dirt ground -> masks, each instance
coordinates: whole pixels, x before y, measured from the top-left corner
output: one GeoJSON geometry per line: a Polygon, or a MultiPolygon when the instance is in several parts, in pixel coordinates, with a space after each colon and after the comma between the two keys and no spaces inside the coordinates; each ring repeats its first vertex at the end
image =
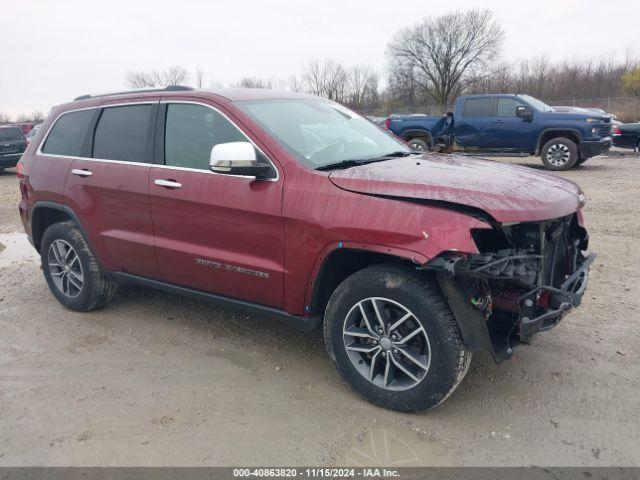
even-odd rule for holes
{"type": "MultiPolygon", "coordinates": [[[[12,170],[0,175],[0,314],[0,465],[191,465],[532,465],[640,466],[640,219],[640,157],[591,159],[581,168],[561,174],[579,183],[587,194],[586,220],[591,236],[591,249],[599,253],[582,306],[555,329],[538,336],[533,345],[519,347],[514,360],[497,366],[484,356],[476,356],[465,380],[444,405],[426,414],[401,414],[377,408],[356,396],[340,378],[326,355],[320,334],[304,336],[271,321],[140,288],[121,289],[114,303],[104,310],[83,314],[67,311],[57,303],[47,289],[35,252],[27,245],[17,213],[18,183],[12,170]]],[[[508,159],[538,168],[539,159],[508,159]]]]}

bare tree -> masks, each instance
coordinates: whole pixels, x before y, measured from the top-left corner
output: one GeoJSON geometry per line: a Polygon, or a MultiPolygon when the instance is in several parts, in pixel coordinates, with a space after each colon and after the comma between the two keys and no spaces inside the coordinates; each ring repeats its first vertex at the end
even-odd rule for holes
{"type": "Polygon", "coordinates": [[[640,68],[633,70],[626,73],[622,76],[622,81],[624,90],[635,95],[640,95],[640,68]]]}
{"type": "Polygon", "coordinates": [[[11,123],[11,117],[7,114],[3,112],[0,112],[0,125],[11,123]]]}
{"type": "Polygon", "coordinates": [[[467,75],[473,70],[477,72],[482,70],[499,54],[504,35],[502,28],[494,19],[491,10],[472,10],[465,12],[458,12],[436,17],[427,17],[416,25],[401,30],[388,45],[388,55],[405,69],[411,71],[421,82],[424,89],[441,105],[449,104],[453,99],[465,86],[467,75]]]}
{"type": "Polygon", "coordinates": [[[326,58],[324,61],[314,60],[309,61],[302,74],[302,79],[309,93],[336,101],[341,102],[345,102],[348,85],[348,74],[346,69],[340,64],[326,58]]]}
{"type": "Polygon", "coordinates": [[[180,66],[172,66],[163,72],[163,85],[178,85],[186,83],[188,80],[188,75],[187,71],[184,67],[180,66]]]}
{"type": "Polygon", "coordinates": [[[301,78],[294,74],[292,74],[289,78],[286,86],[287,86],[289,90],[291,90],[295,92],[304,92],[305,90],[304,82],[301,78]]]}
{"type": "Polygon", "coordinates": [[[204,78],[205,74],[203,69],[199,68],[195,71],[196,88],[204,88],[204,78]]]}
{"type": "Polygon", "coordinates": [[[348,72],[348,101],[349,105],[355,108],[361,108],[367,105],[374,104],[378,98],[379,75],[370,65],[364,64],[359,64],[351,67],[348,72]]]}
{"type": "Polygon", "coordinates": [[[132,71],[128,72],[125,83],[132,88],[142,88],[159,87],[182,84],[186,82],[188,78],[187,70],[181,66],[173,66],[165,70],[160,71],[156,70],[144,71],[132,71]]]}
{"type": "Polygon", "coordinates": [[[238,83],[239,88],[255,88],[272,89],[274,84],[274,80],[257,77],[243,77],[238,83]]]}
{"type": "Polygon", "coordinates": [[[44,114],[40,111],[34,111],[29,114],[23,114],[19,115],[16,119],[16,123],[41,123],[45,118],[44,114]]]}

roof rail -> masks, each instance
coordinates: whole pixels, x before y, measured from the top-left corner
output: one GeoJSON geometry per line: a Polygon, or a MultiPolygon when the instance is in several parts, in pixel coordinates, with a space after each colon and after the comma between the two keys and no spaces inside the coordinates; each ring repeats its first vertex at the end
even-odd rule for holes
{"type": "Polygon", "coordinates": [[[192,87],[179,85],[170,85],[170,86],[158,88],[138,89],[127,91],[114,92],[94,95],[88,94],[82,95],[75,98],[74,97],[74,101],[83,100],[93,98],[127,94],[144,93],[152,92],[169,91],[189,91],[194,90],[192,87]]]}

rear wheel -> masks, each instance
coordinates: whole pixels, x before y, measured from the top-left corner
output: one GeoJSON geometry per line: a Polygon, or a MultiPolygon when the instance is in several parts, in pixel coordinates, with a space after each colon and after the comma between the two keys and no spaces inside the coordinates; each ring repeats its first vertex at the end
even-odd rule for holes
{"type": "Polygon", "coordinates": [[[429,151],[431,148],[431,144],[428,140],[427,138],[413,138],[408,141],[408,142],[411,147],[412,148],[417,151],[429,151]]]}
{"type": "Polygon", "coordinates": [[[543,163],[548,169],[558,171],[568,170],[574,166],[578,160],[578,149],[576,144],[570,139],[562,137],[557,137],[546,142],[542,149],[541,156],[543,163]]]}
{"type": "Polygon", "coordinates": [[[472,356],[463,343],[455,320],[436,283],[419,272],[393,264],[372,266],[357,272],[343,282],[332,295],[325,314],[324,332],[328,351],[339,372],[359,394],[371,402],[386,408],[409,412],[433,408],[443,401],[454,391],[466,374],[472,356]]]}
{"type": "Polygon", "coordinates": [[[74,222],[68,221],[51,225],[44,233],[40,251],[45,278],[52,293],[61,304],[70,309],[80,311],[89,311],[103,306],[113,298],[116,290],[116,285],[104,277],[98,263],[82,233],[74,222]]]}

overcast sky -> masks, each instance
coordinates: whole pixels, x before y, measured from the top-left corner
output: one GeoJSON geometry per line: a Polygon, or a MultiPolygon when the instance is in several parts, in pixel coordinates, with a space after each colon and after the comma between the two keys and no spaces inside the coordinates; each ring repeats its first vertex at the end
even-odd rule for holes
{"type": "Polygon", "coordinates": [[[640,56],[640,0],[630,0],[614,3],[597,0],[450,0],[444,1],[422,0],[209,0],[154,1],[118,0],[0,0],[0,111],[13,115],[38,109],[47,112],[54,105],[67,101],[80,94],[122,89],[127,71],[167,67],[179,63],[193,73],[198,68],[204,69],[206,86],[212,81],[228,84],[246,76],[287,77],[292,73],[299,73],[307,59],[327,57],[345,64],[365,62],[384,70],[386,45],[396,31],[430,14],[435,15],[479,6],[491,8],[505,30],[504,58],[512,61],[546,55],[551,61],[615,55],[622,58],[629,47],[640,56]]]}

